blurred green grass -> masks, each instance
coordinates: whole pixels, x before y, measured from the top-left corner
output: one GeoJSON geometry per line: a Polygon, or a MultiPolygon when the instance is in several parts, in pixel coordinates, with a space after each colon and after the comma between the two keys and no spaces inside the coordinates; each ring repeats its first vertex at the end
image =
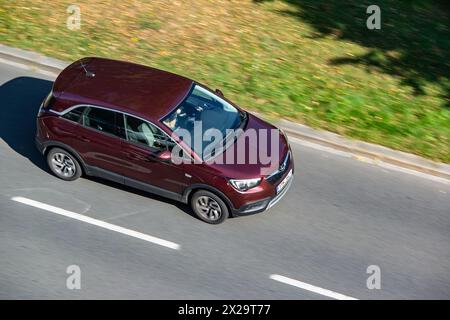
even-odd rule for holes
{"type": "Polygon", "coordinates": [[[136,0],[122,3],[109,0],[92,2],[83,0],[77,2],[81,9],[81,29],[77,31],[66,29],[67,9],[71,1],[16,1],[0,0],[0,42],[7,45],[32,50],[64,60],[74,60],[84,56],[95,55],[136,62],[182,74],[204,83],[213,88],[220,88],[226,96],[245,108],[259,111],[271,117],[281,117],[355,138],[416,154],[435,160],[450,163],[450,134],[449,25],[448,12],[437,3],[432,5],[427,1],[378,1],[382,11],[382,30],[370,31],[365,26],[367,4],[348,1],[256,1],[244,0],[148,1],[136,0]]]}

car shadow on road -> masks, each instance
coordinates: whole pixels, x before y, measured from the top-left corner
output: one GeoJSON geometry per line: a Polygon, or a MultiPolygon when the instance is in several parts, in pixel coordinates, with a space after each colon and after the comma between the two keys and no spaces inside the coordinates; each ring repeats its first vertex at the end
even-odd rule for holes
{"type": "MultiPolygon", "coordinates": [[[[30,77],[18,77],[7,82],[0,86],[0,138],[12,149],[19,154],[27,158],[35,165],[42,170],[50,174],[45,159],[38,151],[35,145],[36,123],[36,117],[41,103],[51,90],[53,83],[52,81],[30,77]]],[[[148,193],[123,185],[98,178],[88,177],[88,179],[128,192],[144,196],[154,200],[165,202],[175,206],[189,215],[195,216],[189,207],[179,202],[148,193]]]]}
{"type": "Polygon", "coordinates": [[[176,207],[180,210],[193,217],[199,220],[195,215],[190,206],[178,201],[166,198],[161,196],[137,189],[118,183],[108,180],[97,177],[88,176],[90,177],[85,176],[85,178],[100,184],[106,185],[110,187],[144,197],[157,201],[164,202],[172,205],[176,207]]]}
{"type": "Polygon", "coordinates": [[[52,88],[53,82],[46,80],[30,77],[18,77],[7,82],[0,86],[0,138],[11,147],[14,151],[27,158],[35,165],[43,170],[48,172],[45,162],[35,146],[36,118],[40,104],[52,88]]]}

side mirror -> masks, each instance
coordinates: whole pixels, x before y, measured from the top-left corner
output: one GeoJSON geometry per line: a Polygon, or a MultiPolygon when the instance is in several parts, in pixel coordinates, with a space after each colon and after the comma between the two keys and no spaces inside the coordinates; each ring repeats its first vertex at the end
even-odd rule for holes
{"type": "Polygon", "coordinates": [[[171,151],[167,150],[165,150],[158,153],[157,158],[162,161],[170,161],[171,157],[171,151]]]}
{"type": "Polygon", "coordinates": [[[223,97],[224,97],[224,96],[223,92],[219,89],[215,89],[215,92],[218,96],[223,97]]]}

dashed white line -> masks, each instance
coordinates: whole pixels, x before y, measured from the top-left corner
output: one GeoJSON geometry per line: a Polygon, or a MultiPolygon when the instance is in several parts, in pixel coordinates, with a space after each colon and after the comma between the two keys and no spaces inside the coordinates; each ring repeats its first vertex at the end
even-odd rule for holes
{"type": "Polygon", "coordinates": [[[325,296],[339,300],[358,300],[358,299],[338,293],[330,290],[321,288],[310,284],[306,283],[300,281],[276,274],[270,275],[270,279],[293,286],[325,296]]]}
{"type": "Polygon", "coordinates": [[[73,212],[66,210],[34,200],[22,197],[12,197],[11,200],[27,205],[44,210],[57,214],[84,222],[113,231],[120,233],[165,247],[176,250],[180,250],[180,245],[176,243],[155,237],[132,230],[89,217],[73,212]]]}

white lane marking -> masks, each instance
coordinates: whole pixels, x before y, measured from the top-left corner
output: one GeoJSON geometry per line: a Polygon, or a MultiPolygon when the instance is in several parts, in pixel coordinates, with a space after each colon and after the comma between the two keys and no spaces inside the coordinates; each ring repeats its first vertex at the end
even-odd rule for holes
{"type": "Polygon", "coordinates": [[[180,250],[180,245],[170,241],[165,240],[122,227],[99,220],[79,214],[66,210],[33,200],[27,198],[21,197],[12,197],[11,200],[34,207],[51,212],[70,218],[85,222],[94,225],[113,231],[117,232],[136,238],[156,244],[172,249],[176,250],[180,250]]]}
{"type": "Polygon", "coordinates": [[[275,274],[271,274],[273,275],[270,275],[270,279],[290,285],[306,290],[322,295],[333,298],[339,300],[358,300],[358,299],[338,293],[325,289],[305,283],[300,281],[283,276],[275,274]]]}
{"type": "Polygon", "coordinates": [[[398,166],[384,162],[379,160],[375,160],[368,158],[360,156],[355,157],[352,153],[344,151],[336,150],[330,147],[325,146],[307,141],[304,141],[296,137],[289,136],[289,140],[301,145],[317,150],[326,152],[337,155],[342,157],[349,158],[358,159],[359,161],[374,165],[390,170],[413,175],[418,177],[427,179],[433,181],[442,183],[450,186],[450,180],[432,175],[409,169],[398,166]]]}

